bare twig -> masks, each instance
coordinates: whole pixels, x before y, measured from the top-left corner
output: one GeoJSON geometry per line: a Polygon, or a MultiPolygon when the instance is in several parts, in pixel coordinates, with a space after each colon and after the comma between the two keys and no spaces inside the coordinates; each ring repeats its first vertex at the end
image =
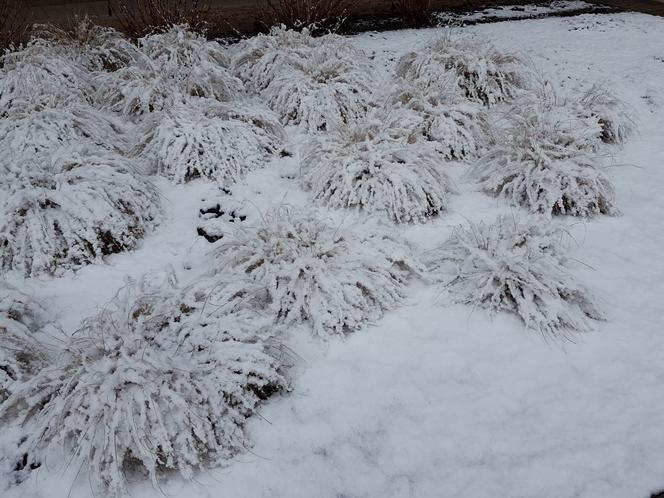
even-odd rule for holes
{"type": "Polygon", "coordinates": [[[267,7],[262,16],[262,23],[268,27],[276,25],[283,25],[290,29],[300,30],[306,28],[315,33],[337,32],[346,21],[346,14],[348,5],[347,0],[267,0],[267,7]]]}
{"type": "Polygon", "coordinates": [[[177,24],[188,24],[192,29],[205,30],[208,26],[211,14],[211,10],[208,4],[199,0],[111,0],[111,10],[117,18],[122,29],[127,35],[133,38],[139,38],[157,29],[177,24]]]}
{"type": "Polygon", "coordinates": [[[20,0],[0,0],[0,50],[4,50],[8,48],[15,47],[26,41],[29,30],[27,15],[26,11],[20,0]]]}

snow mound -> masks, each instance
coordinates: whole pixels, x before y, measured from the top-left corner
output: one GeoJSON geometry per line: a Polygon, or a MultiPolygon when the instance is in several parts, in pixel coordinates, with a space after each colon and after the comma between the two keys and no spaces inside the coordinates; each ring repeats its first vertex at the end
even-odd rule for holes
{"type": "Polygon", "coordinates": [[[310,322],[315,333],[320,336],[350,332],[380,318],[385,311],[396,308],[405,296],[407,282],[410,276],[422,272],[419,263],[411,257],[412,249],[403,241],[386,231],[375,229],[361,236],[309,214],[283,207],[268,212],[258,224],[245,223],[218,242],[214,252],[218,279],[227,279],[237,287],[236,292],[248,295],[264,294],[258,297],[275,313],[277,322],[288,324],[310,322]]]}
{"type": "Polygon", "coordinates": [[[425,140],[447,160],[460,160],[480,154],[486,144],[491,143],[492,131],[483,107],[460,97],[457,86],[440,84],[438,90],[423,89],[399,77],[388,93],[387,105],[391,108],[390,117],[392,124],[406,128],[409,134],[425,140]]]}
{"type": "Polygon", "coordinates": [[[192,97],[205,97],[224,102],[232,100],[243,92],[242,82],[233,76],[227,68],[230,62],[225,50],[219,43],[207,40],[184,25],[175,25],[164,33],[149,35],[138,40],[139,53],[129,64],[114,71],[103,73],[98,76],[96,99],[99,105],[129,115],[139,115],[171,108],[176,104],[186,102],[192,97]]]}
{"type": "Polygon", "coordinates": [[[101,260],[103,256],[133,248],[158,217],[158,195],[154,187],[136,172],[131,162],[118,154],[87,144],[68,144],[41,154],[28,155],[2,172],[8,184],[2,186],[4,199],[0,207],[0,270],[18,270],[27,276],[46,273],[55,274],[101,260]]]}
{"type": "Polygon", "coordinates": [[[423,138],[419,143],[416,135],[412,135],[406,123],[391,119],[379,113],[369,116],[364,124],[353,127],[340,127],[327,134],[311,139],[305,147],[302,162],[302,175],[305,186],[313,191],[315,198],[330,206],[344,208],[355,207],[368,212],[382,212],[395,222],[422,222],[446,209],[449,201],[450,188],[443,161],[423,138]]]}
{"type": "Polygon", "coordinates": [[[242,42],[235,52],[232,66],[234,71],[245,83],[249,89],[260,94],[274,111],[278,113],[284,124],[301,126],[310,132],[330,129],[333,124],[350,124],[363,117],[367,109],[373,86],[372,68],[366,55],[340,36],[331,34],[314,38],[305,30],[298,32],[275,27],[268,35],[258,35],[242,42]]]}
{"type": "Polygon", "coordinates": [[[278,119],[270,110],[247,101],[230,105],[203,98],[196,98],[187,103],[177,104],[165,111],[148,116],[139,126],[137,133],[138,139],[133,152],[141,162],[151,165],[151,169],[178,182],[186,182],[195,178],[203,177],[215,180],[223,185],[229,185],[243,177],[245,173],[264,165],[277,150],[284,134],[278,119]]]}
{"type": "Polygon", "coordinates": [[[221,463],[248,446],[243,427],[260,402],[286,386],[279,365],[253,333],[230,315],[202,326],[196,318],[198,311],[183,303],[177,291],[167,286],[157,287],[140,282],[129,282],[99,314],[84,320],[81,328],[73,335],[56,362],[15,387],[14,391],[0,409],[0,418],[21,428],[25,437],[18,449],[38,461],[62,461],[62,451],[75,465],[88,467],[91,483],[104,495],[126,496],[127,477],[136,472],[148,473],[155,486],[162,471],[176,469],[186,478],[192,478],[194,470],[221,463]]]}
{"type": "Polygon", "coordinates": [[[490,44],[475,40],[465,35],[453,35],[448,32],[417,52],[409,52],[402,56],[396,67],[396,74],[424,89],[436,89],[442,85],[456,84],[464,93],[468,99],[491,107],[499,102],[511,99],[518,95],[521,90],[529,86],[530,70],[517,55],[502,52],[490,44]]]}
{"type": "Polygon", "coordinates": [[[492,224],[482,223],[456,227],[451,237],[429,254],[427,265],[434,279],[442,282],[454,302],[487,308],[491,314],[501,311],[513,312],[523,320],[527,328],[536,330],[548,337],[568,337],[571,332],[591,330],[591,320],[603,320],[603,315],[596,305],[594,299],[584,287],[577,283],[566,267],[566,251],[561,242],[562,230],[552,225],[544,219],[536,218],[523,222],[511,216],[501,216],[492,224]]]}
{"type": "Polygon", "coordinates": [[[198,235],[204,237],[208,242],[213,243],[223,238],[225,234],[237,228],[236,224],[245,222],[250,215],[250,211],[244,203],[224,201],[223,204],[218,203],[210,205],[199,210],[199,222],[197,228],[198,235]]]}
{"type": "Polygon", "coordinates": [[[590,109],[580,108],[578,102],[561,100],[550,92],[544,92],[534,98],[524,99],[511,109],[511,124],[505,129],[493,148],[472,168],[483,190],[506,199],[514,204],[523,206],[531,211],[549,215],[559,215],[590,216],[598,214],[618,215],[619,211],[614,205],[614,189],[603,167],[603,157],[597,152],[608,129],[590,109]]]}

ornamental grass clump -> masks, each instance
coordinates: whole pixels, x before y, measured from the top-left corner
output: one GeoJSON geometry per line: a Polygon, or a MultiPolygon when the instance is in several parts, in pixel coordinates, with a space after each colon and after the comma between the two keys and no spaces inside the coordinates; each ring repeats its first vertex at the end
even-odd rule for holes
{"type": "Polygon", "coordinates": [[[424,89],[431,90],[447,84],[450,80],[454,81],[467,99],[488,106],[493,106],[499,102],[513,99],[530,86],[531,71],[518,55],[501,51],[489,43],[475,40],[467,36],[447,33],[433,41],[419,51],[406,53],[397,63],[396,74],[424,89]]]}
{"type": "Polygon", "coordinates": [[[421,274],[422,267],[412,255],[412,248],[405,242],[388,231],[380,229],[367,230],[362,236],[309,213],[280,207],[264,214],[262,221],[240,224],[237,229],[226,234],[214,249],[216,280],[230,282],[240,295],[250,296],[272,315],[277,324],[309,323],[318,336],[348,333],[380,318],[387,311],[399,306],[406,294],[406,285],[411,276],[421,274]]]}
{"type": "Polygon", "coordinates": [[[431,278],[442,283],[453,302],[486,308],[492,316],[499,311],[507,311],[515,314],[523,320],[527,328],[535,330],[547,337],[568,338],[575,332],[591,330],[593,320],[603,320],[604,316],[591,293],[577,281],[569,270],[567,252],[561,240],[564,234],[563,230],[542,218],[533,218],[523,221],[511,216],[501,216],[494,223],[486,224],[482,222],[456,227],[448,240],[430,252],[426,259],[431,278]]]}
{"type": "Polygon", "coordinates": [[[390,115],[376,114],[368,117],[366,123],[350,127],[340,127],[327,134],[310,139],[304,150],[302,162],[302,177],[305,187],[313,192],[314,198],[326,205],[337,208],[356,208],[368,213],[381,213],[396,223],[423,222],[447,209],[451,188],[445,169],[444,161],[417,129],[408,127],[408,122],[396,119],[392,121],[390,115]]]}
{"type": "Polygon", "coordinates": [[[287,386],[280,364],[268,351],[259,334],[250,326],[251,322],[229,314],[206,320],[199,307],[183,301],[181,292],[167,286],[158,287],[139,281],[128,283],[100,313],[84,320],[55,361],[16,386],[0,409],[0,420],[8,426],[21,428],[24,436],[17,449],[18,453],[26,453],[39,461],[54,465],[63,458],[72,465],[87,469],[94,491],[109,496],[126,496],[129,475],[147,474],[156,487],[160,476],[173,469],[187,479],[192,479],[196,470],[220,465],[249,445],[243,427],[261,402],[287,386]]]}
{"type": "Polygon", "coordinates": [[[299,32],[276,27],[267,35],[258,35],[243,42],[237,47],[233,60],[233,68],[236,75],[244,81],[248,89],[261,95],[272,109],[278,114],[285,125],[298,125],[310,132],[329,130],[335,125],[349,125],[362,118],[367,111],[374,83],[371,66],[366,55],[352,46],[345,38],[332,34],[313,38],[307,29],[299,32]]]}
{"type": "Polygon", "coordinates": [[[607,173],[602,150],[602,145],[608,129],[589,109],[580,108],[578,101],[561,100],[550,88],[542,93],[520,101],[510,110],[510,121],[488,153],[480,159],[472,170],[483,190],[536,213],[548,215],[569,215],[587,217],[600,214],[615,215],[621,213],[615,206],[615,191],[607,173]]]}
{"type": "Polygon", "coordinates": [[[2,169],[6,183],[0,186],[4,197],[0,205],[0,271],[15,270],[27,276],[41,274],[60,274],[66,270],[101,261],[104,256],[135,248],[140,240],[156,223],[159,217],[159,196],[153,185],[137,171],[132,162],[117,153],[93,145],[69,143],[45,153],[28,155],[2,169]]]}

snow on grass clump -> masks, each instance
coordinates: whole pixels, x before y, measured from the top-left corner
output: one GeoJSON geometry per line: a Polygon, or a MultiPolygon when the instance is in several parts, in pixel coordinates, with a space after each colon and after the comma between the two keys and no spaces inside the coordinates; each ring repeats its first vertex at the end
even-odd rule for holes
{"type": "Polygon", "coordinates": [[[162,472],[174,469],[190,480],[197,469],[217,465],[249,446],[242,428],[260,402],[286,386],[278,361],[266,352],[266,347],[246,321],[228,315],[203,324],[198,317],[199,311],[183,303],[178,292],[166,286],[157,287],[141,282],[127,284],[99,314],[84,320],[55,362],[18,385],[0,409],[0,420],[21,429],[25,437],[17,451],[27,453],[39,461],[54,464],[64,459],[80,467],[87,467],[96,490],[105,495],[126,496],[128,477],[136,473],[147,473],[156,486],[162,472]]]}
{"type": "Polygon", "coordinates": [[[138,53],[137,46],[115,29],[95,24],[89,17],[84,17],[65,29],[49,24],[35,25],[32,30],[32,37],[49,43],[53,54],[60,57],[75,57],[85,69],[91,72],[98,71],[113,71],[126,65],[136,57],[138,53]]]}
{"type": "Polygon", "coordinates": [[[177,25],[162,33],[149,35],[138,40],[139,52],[135,59],[125,66],[117,70],[99,75],[96,100],[100,105],[128,115],[139,115],[171,108],[176,104],[189,101],[189,97],[204,97],[224,102],[234,99],[243,91],[242,83],[230,73],[228,68],[229,62],[225,49],[216,41],[208,41],[202,36],[192,31],[185,25],[181,26],[177,25]]]}
{"type": "MultiPolygon", "coordinates": [[[[36,153],[45,153],[69,143],[83,141],[94,144],[99,147],[120,151],[126,150],[128,139],[125,125],[113,115],[98,110],[85,103],[73,102],[65,106],[57,107],[45,107],[38,110],[18,105],[12,108],[7,117],[0,119],[0,147],[4,152],[0,160],[0,167],[12,168],[11,163],[19,162],[36,153]]],[[[7,179],[2,178],[0,184],[6,183],[7,179]]]]}
{"type": "Polygon", "coordinates": [[[0,118],[7,118],[11,110],[17,106],[22,108],[41,109],[45,107],[64,106],[71,102],[89,102],[94,92],[91,74],[85,69],[85,60],[72,54],[61,51],[55,42],[38,38],[33,40],[22,50],[4,54],[0,60],[0,118]]]}
{"type": "Polygon", "coordinates": [[[359,235],[306,213],[284,208],[269,211],[258,224],[245,223],[226,235],[214,250],[219,278],[228,278],[238,289],[247,288],[245,294],[262,293],[266,304],[276,315],[277,322],[286,324],[310,322],[315,333],[321,336],[346,333],[360,328],[368,322],[379,319],[385,311],[397,307],[405,296],[405,287],[409,277],[422,271],[418,263],[412,256],[412,248],[389,232],[376,229],[359,235]]]}
{"type": "Polygon", "coordinates": [[[614,205],[614,188],[606,174],[602,156],[598,153],[606,128],[592,112],[578,107],[578,102],[561,101],[551,91],[545,91],[532,98],[525,99],[513,107],[510,113],[511,123],[503,132],[490,152],[481,159],[473,169],[483,190],[508,200],[513,204],[523,206],[531,211],[548,215],[559,215],[590,216],[600,214],[617,215],[619,211],[614,205]]]}
{"type": "Polygon", "coordinates": [[[0,402],[4,401],[10,393],[15,383],[22,381],[37,373],[40,369],[47,365],[54,351],[53,344],[53,337],[46,333],[46,328],[50,321],[49,315],[44,308],[29,297],[4,281],[0,279],[0,402]]]}
{"type": "Polygon", "coordinates": [[[528,328],[536,330],[547,336],[567,337],[570,332],[590,330],[592,320],[602,320],[603,316],[590,293],[577,282],[566,267],[566,251],[561,242],[563,233],[544,219],[536,218],[523,222],[510,216],[502,216],[491,224],[480,223],[457,227],[447,241],[431,252],[428,263],[429,269],[434,278],[442,282],[454,302],[487,308],[492,315],[499,311],[507,311],[515,313],[522,319],[528,328]]]}
{"type": "Polygon", "coordinates": [[[437,89],[424,89],[399,78],[388,94],[388,104],[391,109],[391,121],[395,124],[407,129],[410,135],[422,137],[439,153],[447,160],[459,160],[478,155],[491,140],[492,133],[484,108],[461,97],[455,85],[445,85],[441,83],[437,89]]]}
{"type": "Polygon", "coordinates": [[[302,173],[305,186],[313,191],[315,198],[330,206],[343,208],[354,207],[369,212],[382,212],[395,222],[423,222],[447,208],[450,192],[450,188],[443,161],[423,138],[419,142],[417,132],[407,126],[407,122],[391,121],[389,114],[378,114],[367,116],[367,123],[350,127],[340,127],[325,135],[311,140],[306,147],[302,162],[302,173]]]}
{"type": "Polygon", "coordinates": [[[158,215],[158,195],[153,186],[137,173],[131,162],[116,153],[90,145],[68,145],[40,154],[29,155],[0,169],[7,184],[0,185],[3,195],[0,214],[0,270],[18,270],[26,275],[46,274],[58,274],[65,270],[101,260],[103,256],[133,248],[148,229],[152,227],[158,215]]]}
{"type": "Polygon", "coordinates": [[[243,80],[249,89],[260,94],[274,111],[278,113],[284,124],[301,126],[311,132],[330,129],[333,124],[350,124],[363,117],[367,109],[373,83],[372,70],[368,59],[364,53],[356,49],[343,37],[332,34],[314,38],[305,30],[298,32],[275,27],[268,35],[259,35],[242,42],[236,50],[233,63],[234,72],[243,80]]]}
{"type": "Polygon", "coordinates": [[[636,130],[636,126],[625,103],[612,94],[609,90],[599,85],[593,85],[579,100],[577,104],[579,114],[587,117],[596,120],[600,127],[601,131],[598,138],[603,142],[609,144],[623,145],[626,141],[636,130]]]}
{"type": "Polygon", "coordinates": [[[115,30],[95,25],[87,18],[67,30],[50,25],[35,25],[32,30],[32,37],[29,43],[20,50],[6,53],[0,58],[0,117],[5,117],[11,108],[18,105],[23,109],[41,110],[46,107],[64,108],[73,102],[77,104],[92,103],[99,83],[107,72],[112,72],[136,60],[141,54],[137,47],[115,30]]]}
{"type": "Polygon", "coordinates": [[[147,117],[139,127],[137,143],[133,151],[142,162],[152,165],[151,169],[178,182],[185,182],[195,178],[203,177],[215,180],[224,185],[233,184],[247,172],[263,165],[276,152],[284,134],[278,119],[270,110],[247,101],[231,106],[213,100],[200,98],[185,104],[176,104],[173,108],[147,117]]]}
{"type": "Polygon", "coordinates": [[[435,90],[442,85],[446,86],[453,82],[462,90],[466,98],[487,106],[492,106],[499,102],[511,99],[518,95],[521,90],[529,86],[529,69],[518,56],[500,51],[488,43],[479,42],[466,36],[446,33],[417,52],[410,52],[401,57],[396,68],[396,74],[426,90],[435,90]]]}

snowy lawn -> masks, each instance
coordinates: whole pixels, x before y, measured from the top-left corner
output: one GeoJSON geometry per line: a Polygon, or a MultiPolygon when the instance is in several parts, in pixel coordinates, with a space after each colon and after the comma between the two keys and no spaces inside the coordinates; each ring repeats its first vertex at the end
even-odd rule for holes
{"type": "MultiPolygon", "coordinates": [[[[664,486],[664,19],[634,13],[506,22],[463,28],[463,32],[491,42],[499,49],[518,52],[562,91],[580,89],[601,83],[629,106],[638,131],[622,147],[608,146],[603,149],[621,216],[555,217],[568,226],[570,269],[578,282],[591,290],[606,320],[593,322],[592,330],[559,339],[526,329],[517,316],[451,302],[440,286],[415,279],[410,282],[404,306],[378,313],[369,326],[342,337],[316,338],[306,326],[290,321],[284,339],[292,360],[292,391],[269,400],[248,423],[247,438],[252,445],[218,469],[201,472],[188,482],[175,475],[162,479],[157,490],[146,479],[130,476],[130,496],[317,498],[551,497],[642,498],[664,486]]],[[[37,276],[25,279],[16,272],[6,273],[5,279],[56,312],[64,331],[77,330],[81,319],[103,309],[128,276],[160,275],[169,265],[184,285],[215,264],[214,247],[195,228],[212,224],[199,216],[199,210],[218,203],[246,214],[245,224],[258,227],[271,206],[285,204],[307,210],[319,204],[300,178],[301,153],[311,146],[301,128],[289,127],[283,154],[229,188],[232,194],[223,193],[210,180],[196,179],[184,185],[153,177],[165,213],[155,231],[148,231],[136,250],[109,256],[103,261],[57,277],[37,276]]],[[[448,163],[449,201],[434,210],[438,215],[422,224],[394,224],[390,230],[426,254],[447,240],[456,224],[492,222],[501,214],[526,217],[526,210],[482,193],[469,172],[469,161],[448,163]]],[[[440,35],[439,29],[363,34],[349,39],[352,45],[369,55],[373,65],[373,88],[378,90],[401,56],[440,35]]],[[[1,495],[8,498],[91,497],[85,468],[43,465],[18,486],[0,482],[1,495]]],[[[365,237],[367,228],[392,222],[348,210],[339,210],[329,203],[321,211],[341,229],[353,229],[365,237]]],[[[308,122],[320,126],[317,115],[308,122]]]]}

